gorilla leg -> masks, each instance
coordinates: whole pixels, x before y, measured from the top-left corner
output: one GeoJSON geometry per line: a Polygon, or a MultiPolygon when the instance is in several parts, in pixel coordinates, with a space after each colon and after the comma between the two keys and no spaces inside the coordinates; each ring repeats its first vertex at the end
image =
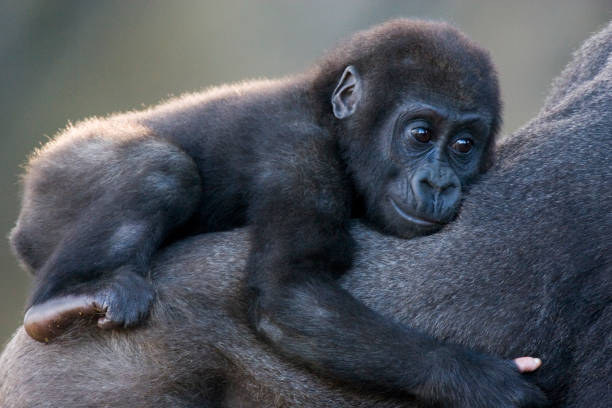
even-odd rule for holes
{"type": "Polygon", "coordinates": [[[145,279],[151,254],[160,244],[168,232],[188,219],[200,201],[201,185],[196,165],[192,159],[175,146],[152,137],[142,128],[128,127],[129,134],[106,135],[91,122],[88,131],[70,134],[48,145],[44,152],[31,160],[25,182],[24,205],[17,224],[11,235],[11,241],[18,256],[35,274],[36,285],[30,301],[31,308],[26,317],[26,329],[39,340],[47,338],[50,325],[63,325],[71,315],[94,313],[104,315],[99,321],[101,327],[130,326],[139,321],[148,310],[153,292],[145,279]]]}

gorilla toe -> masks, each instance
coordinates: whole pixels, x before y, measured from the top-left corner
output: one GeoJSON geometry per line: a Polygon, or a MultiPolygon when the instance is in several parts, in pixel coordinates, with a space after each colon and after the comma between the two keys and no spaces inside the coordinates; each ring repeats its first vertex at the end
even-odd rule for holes
{"type": "Polygon", "coordinates": [[[146,279],[130,270],[121,267],[113,276],[101,281],[92,282],[90,292],[85,285],[81,295],[62,295],[31,306],[27,311],[24,318],[24,327],[29,336],[40,342],[48,342],[61,335],[77,320],[97,320],[97,326],[103,329],[124,328],[133,327],[147,317],[154,295],[153,287],[146,279]]]}

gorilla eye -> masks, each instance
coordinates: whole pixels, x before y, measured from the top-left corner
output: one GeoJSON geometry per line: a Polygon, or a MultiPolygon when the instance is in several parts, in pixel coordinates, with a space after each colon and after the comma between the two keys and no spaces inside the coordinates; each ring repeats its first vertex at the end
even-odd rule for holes
{"type": "Polygon", "coordinates": [[[413,138],[422,143],[428,143],[431,139],[432,135],[431,134],[431,129],[430,129],[426,127],[419,126],[411,129],[410,130],[410,134],[411,134],[413,138]]]}
{"type": "Polygon", "coordinates": [[[473,146],[473,142],[471,139],[467,138],[460,138],[462,139],[458,139],[452,144],[451,148],[457,152],[463,154],[469,153],[472,150],[473,146]]]}

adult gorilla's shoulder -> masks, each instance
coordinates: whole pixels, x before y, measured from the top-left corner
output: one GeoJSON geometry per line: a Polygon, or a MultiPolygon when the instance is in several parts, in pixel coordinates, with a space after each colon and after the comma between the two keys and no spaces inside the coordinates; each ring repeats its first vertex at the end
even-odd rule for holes
{"type": "MultiPolygon", "coordinates": [[[[610,152],[612,147],[612,23],[581,48],[558,80],[540,115],[500,144],[497,164],[473,187],[456,222],[438,234],[408,241],[381,235],[358,225],[354,229],[359,248],[354,270],[343,279],[343,286],[369,306],[405,324],[418,327],[438,337],[508,358],[524,354],[542,357],[545,365],[532,375],[556,407],[606,407],[612,399],[610,386],[612,315],[612,200],[610,152]]],[[[406,401],[339,386],[279,358],[254,337],[247,325],[241,296],[243,272],[248,246],[246,230],[196,237],[172,246],[157,258],[153,269],[157,300],[148,326],[126,333],[80,329],[47,346],[31,341],[20,328],[0,359],[0,405],[9,407],[94,406],[267,406],[405,406],[406,401]]]]}

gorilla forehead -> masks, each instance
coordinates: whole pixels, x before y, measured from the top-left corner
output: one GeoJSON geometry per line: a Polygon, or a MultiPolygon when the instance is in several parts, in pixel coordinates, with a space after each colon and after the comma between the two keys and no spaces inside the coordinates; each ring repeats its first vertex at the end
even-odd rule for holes
{"type": "Polygon", "coordinates": [[[366,88],[366,93],[376,97],[379,102],[383,100],[394,102],[413,99],[429,101],[441,106],[445,106],[460,111],[470,111],[483,110],[487,112],[497,112],[499,105],[499,90],[497,77],[493,68],[482,72],[484,67],[488,65],[489,61],[464,55],[443,55],[439,59],[425,52],[421,54],[413,49],[401,50],[408,55],[404,58],[389,60],[387,64],[377,65],[371,71],[363,73],[367,83],[375,85],[366,88]],[[390,84],[385,87],[381,87],[376,84],[390,84]]]}
{"type": "Polygon", "coordinates": [[[457,29],[445,23],[417,20],[397,19],[357,33],[334,49],[321,60],[319,65],[329,70],[343,70],[346,65],[355,65],[361,73],[377,71],[381,73],[400,72],[415,74],[431,75],[435,78],[464,82],[471,77],[488,77],[493,68],[488,52],[471,41],[457,29]]]}
{"type": "Polygon", "coordinates": [[[494,112],[498,110],[499,89],[497,77],[488,53],[455,28],[445,23],[416,20],[398,19],[356,34],[323,59],[320,67],[328,72],[342,71],[348,65],[354,65],[365,80],[365,93],[382,105],[395,102],[411,95],[424,100],[439,99],[441,105],[455,104],[454,108],[464,111],[472,111],[487,104],[486,111],[494,112]]]}

